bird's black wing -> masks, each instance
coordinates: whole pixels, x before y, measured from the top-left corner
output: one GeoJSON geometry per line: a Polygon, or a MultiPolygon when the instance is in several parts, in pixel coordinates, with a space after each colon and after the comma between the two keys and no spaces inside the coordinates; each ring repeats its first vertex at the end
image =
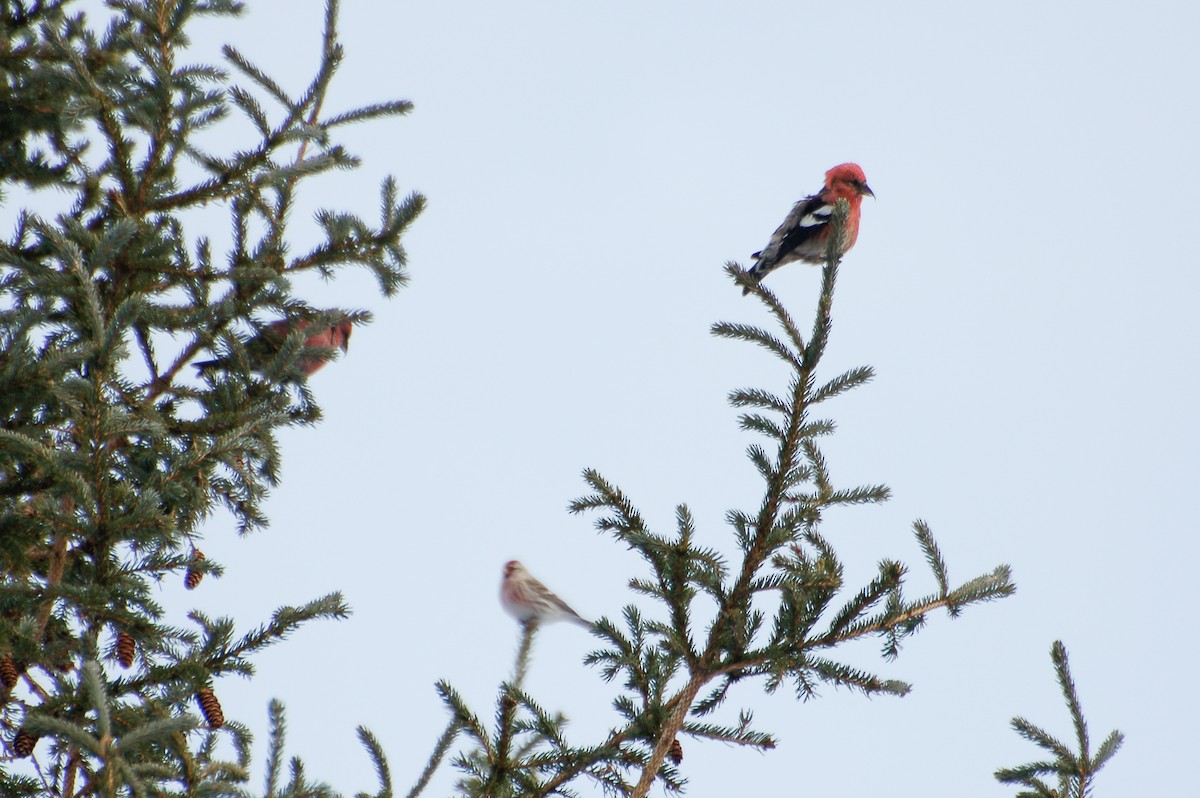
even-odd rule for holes
{"type": "Polygon", "coordinates": [[[796,203],[786,218],[773,234],[767,247],[752,257],[762,259],[758,267],[765,271],[779,264],[795,258],[787,257],[794,254],[801,257],[807,255],[804,245],[828,226],[833,207],[821,199],[820,194],[810,196],[796,203]]]}

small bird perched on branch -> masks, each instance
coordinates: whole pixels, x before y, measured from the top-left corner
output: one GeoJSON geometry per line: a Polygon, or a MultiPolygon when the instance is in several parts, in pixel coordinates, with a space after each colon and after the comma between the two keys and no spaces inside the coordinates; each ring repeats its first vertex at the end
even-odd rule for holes
{"type": "MultiPolygon", "coordinates": [[[[257,335],[244,344],[252,363],[256,365],[265,364],[278,353],[286,338],[293,330],[305,332],[312,322],[306,319],[284,319],[270,323],[257,335]]],[[[344,353],[348,351],[348,345],[353,327],[350,321],[344,320],[323,328],[306,338],[304,342],[305,350],[326,350],[339,349],[344,353]]],[[[329,352],[305,351],[295,362],[305,377],[310,376],[324,366],[330,359],[329,352]]],[[[228,358],[218,358],[194,364],[199,374],[203,375],[210,370],[229,367],[228,358]]]]}
{"type": "MultiPolygon", "coordinates": [[[[748,272],[758,283],[770,272],[783,265],[797,260],[815,264],[825,263],[827,247],[832,230],[830,220],[834,207],[839,199],[845,199],[849,206],[849,213],[843,231],[843,245],[839,254],[844,254],[854,246],[858,235],[863,195],[875,196],[866,181],[864,171],[855,163],[844,163],[827,170],[823,190],[797,202],[782,224],[777,229],[764,249],[751,255],[757,262],[748,272]]],[[[742,294],[750,293],[747,286],[742,294]]]]}
{"type": "Polygon", "coordinates": [[[500,590],[500,598],[503,608],[511,615],[522,623],[562,620],[570,620],[591,628],[592,623],[581,617],[568,605],[528,572],[520,562],[513,560],[506,562],[500,590]]]}

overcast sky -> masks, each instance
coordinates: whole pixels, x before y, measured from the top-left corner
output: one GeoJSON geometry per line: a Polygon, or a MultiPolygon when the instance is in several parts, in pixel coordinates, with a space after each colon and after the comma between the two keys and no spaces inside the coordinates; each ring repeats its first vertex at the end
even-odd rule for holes
{"type": "MultiPolygon", "coordinates": [[[[400,97],[416,103],[412,116],[343,133],[365,167],[315,185],[294,217],[296,252],[316,236],[312,210],[330,206],[377,218],[377,184],[385,173],[430,199],[407,241],[413,283],[390,303],[379,299],[368,276],[297,286],[310,302],[370,308],[377,321],[357,331],[348,356],[313,377],[325,422],[283,435],[284,481],[270,502],[271,529],[239,540],[228,517],[213,518],[201,546],[228,570],[193,593],[165,584],[164,601],[234,617],[248,631],[280,605],[343,589],[356,612],[347,622],[310,627],[258,660],[258,678],[215,684],[227,713],[265,734],[266,702],[276,696],[289,707],[290,751],[341,790],[373,789],[374,777],[352,731],[363,723],[381,737],[400,791],[409,789],[448,717],[432,686],[447,678],[483,717],[492,717],[497,683],[509,676],[518,630],[495,600],[503,562],[517,557],[585,616],[618,615],[642,561],[564,509],[585,490],[579,471],[594,466],[629,493],[658,532],[671,530],[675,504],[690,504],[704,545],[735,553],[725,511],[757,507],[762,493],[726,395],[734,387],[782,385],[783,367],[757,348],[710,337],[715,320],[764,322],[764,313],[723,276],[722,265],[761,248],[794,201],[818,189],[825,169],[847,160],[861,164],[878,199],[865,202],[861,234],[841,273],[825,375],[871,363],[878,379],[825,408],[840,427],[824,447],[838,485],[884,482],[895,492],[889,504],[828,514],[824,531],[846,560],[849,586],[864,583],[884,556],[910,562],[912,595],[934,589],[909,528],[916,517],[929,521],[957,582],[1011,563],[1018,594],[952,621],[938,614],[893,663],[880,661],[874,641],[845,654],[853,663],[914,684],[908,698],[871,700],[831,688],[807,704],[742,683],[722,717],[749,706],[780,748],[764,755],[711,742],[684,741],[688,794],[1011,796],[990,774],[1042,755],[1007,727],[1015,714],[1072,737],[1048,654],[1053,639],[1065,641],[1095,741],[1119,727],[1128,743],[1098,780],[1095,796],[1180,795],[1196,742],[1194,574],[1197,560],[1197,275],[1200,6],[1192,2],[858,2],[345,2],[341,30],[348,54],[326,110],[400,97]]],[[[217,46],[230,41],[293,91],[305,85],[317,63],[322,5],[255,3],[244,20],[197,29],[195,60],[217,61],[217,46]]],[[[540,633],[527,686],[545,707],[568,714],[572,741],[595,742],[616,719],[608,707],[616,691],[580,660],[597,642],[576,626],[556,625],[540,633]]],[[[816,301],[820,271],[797,263],[769,276],[770,283],[806,327],[816,301]]],[[[447,795],[457,774],[446,768],[427,794],[447,795]]]]}

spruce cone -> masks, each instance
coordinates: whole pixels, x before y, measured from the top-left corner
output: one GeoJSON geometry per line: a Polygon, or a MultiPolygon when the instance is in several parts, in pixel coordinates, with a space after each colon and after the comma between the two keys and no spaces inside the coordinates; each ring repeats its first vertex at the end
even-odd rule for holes
{"type": "Polygon", "coordinates": [[[12,749],[17,756],[23,758],[31,755],[39,739],[23,729],[19,729],[12,742],[12,749]]]}
{"type": "Polygon", "coordinates": [[[683,749],[677,737],[673,741],[669,749],[667,756],[675,765],[679,765],[683,758],[683,749]]]}
{"type": "Polygon", "coordinates": [[[14,663],[11,652],[6,654],[0,662],[0,682],[6,690],[10,690],[16,685],[19,679],[19,672],[14,663]]]}
{"type": "MultiPolygon", "coordinates": [[[[191,590],[195,589],[203,578],[203,572],[189,568],[186,573],[184,583],[186,589],[191,590]]],[[[205,555],[197,548],[194,552],[194,560],[205,560],[205,555]]]]}
{"type": "Polygon", "coordinates": [[[215,729],[221,728],[224,724],[224,716],[219,702],[211,688],[206,687],[199,690],[196,697],[202,712],[210,728],[215,729]]]}
{"type": "Polygon", "coordinates": [[[129,668],[133,663],[136,651],[136,645],[132,636],[124,631],[120,631],[117,638],[116,647],[117,658],[123,668],[129,668]]]}

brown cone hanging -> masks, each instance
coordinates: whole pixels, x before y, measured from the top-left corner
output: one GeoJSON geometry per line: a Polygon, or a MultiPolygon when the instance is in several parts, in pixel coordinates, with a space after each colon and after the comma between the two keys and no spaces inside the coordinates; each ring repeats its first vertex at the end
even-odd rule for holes
{"type": "MultiPolygon", "coordinates": [[[[203,572],[189,568],[186,573],[184,583],[186,589],[191,590],[195,589],[203,578],[203,572]]],[[[204,560],[205,556],[199,549],[193,551],[195,561],[204,560]]]]}
{"type": "Polygon", "coordinates": [[[129,668],[133,663],[136,651],[136,645],[132,636],[124,631],[119,631],[116,643],[116,651],[118,660],[123,668],[129,668]]]}
{"type": "Polygon", "coordinates": [[[669,749],[667,756],[675,765],[679,765],[683,758],[683,749],[677,737],[673,741],[669,749]]]}
{"type": "Polygon", "coordinates": [[[23,729],[17,731],[12,743],[12,748],[15,754],[19,757],[27,757],[31,755],[38,740],[38,738],[32,735],[23,729]]]}
{"type": "Polygon", "coordinates": [[[11,690],[17,683],[19,679],[19,673],[16,667],[11,652],[6,654],[0,662],[0,683],[6,689],[11,690]]]}
{"type": "Polygon", "coordinates": [[[203,714],[210,728],[215,729],[221,728],[224,724],[224,716],[219,702],[211,688],[205,687],[198,691],[196,698],[203,714]]]}

